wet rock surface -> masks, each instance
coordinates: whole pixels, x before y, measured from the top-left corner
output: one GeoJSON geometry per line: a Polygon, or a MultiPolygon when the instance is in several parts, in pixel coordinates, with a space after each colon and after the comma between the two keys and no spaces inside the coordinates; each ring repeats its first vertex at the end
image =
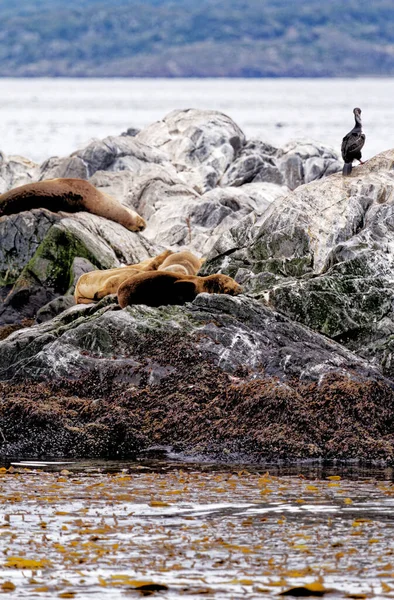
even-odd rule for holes
{"type": "Polygon", "coordinates": [[[10,453],[19,448],[31,455],[45,453],[108,456],[117,450],[122,457],[155,444],[179,445],[186,453],[226,457],[226,452],[245,453],[259,460],[282,458],[352,458],[392,461],[393,443],[394,262],[393,257],[394,151],[382,153],[343,179],[337,153],[312,141],[296,141],[279,150],[260,140],[247,140],[235,122],[219,112],[190,110],[174,112],[140,132],[97,140],[66,158],[51,157],[40,167],[24,159],[2,157],[0,164],[0,192],[27,181],[53,177],[82,177],[142,215],[148,223],[144,233],[133,233],[116,223],[88,213],[67,214],[36,210],[0,218],[0,371],[1,391],[0,414],[4,419],[3,451],[10,453]],[[222,272],[236,278],[247,294],[236,297],[202,294],[185,307],[134,307],[120,310],[115,297],[107,297],[96,305],[74,305],[73,292],[77,277],[84,272],[139,262],[168,248],[175,250],[186,247],[207,258],[200,274],[222,272]]]}
{"type": "MultiPolygon", "coordinates": [[[[77,378],[97,369],[108,374],[112,373],[121,381],[134,378],[134,368],[140,367],[139,360],[147,358],[147,345],[152,345],[154,356],[165,340],[180,336],[186,346],[203,359],[207,359],[224,371],[232,373],[246,366],[251,378],[263,374],[285,381],[294,377],[307,380],[318,380],[332,371],[366,377],[380,377],[378,371],[342,347],[272,311],[252,299],[213,294],[200,294],[193,303],[182,306],[164,306],[157,309],[141,305],[120,310],[114,297],[107,297],[96,305],[78,305],[45,324],[16,332],[3,342],[0,363],[0,379],[16,378],[49,379],[62,377],[77,378]]],[[[166,355],[160,360],[166,368],[166,355]]]]}
{"type": "Polygon", "coordinates": [[[119,310],[110,297],[96,306],[74,307],[47,323],[13,333],[2,343],[1,372],[3,401],[0,407],[6,440],[2,450],[9,453],[22,452],[33,456],[41,451],[63,455],[127,456],[156,444],[164,444],[193,456],[214,456],[223,460],[238,454],[257,461],[268,459],[329,458],[392,459],[394,427],[390,418],[394,397],[393,389],[371,366],[340,346],[296,324],[249,299],[201,294],[191,305],[153,309],[141,306],[119,310]]]}

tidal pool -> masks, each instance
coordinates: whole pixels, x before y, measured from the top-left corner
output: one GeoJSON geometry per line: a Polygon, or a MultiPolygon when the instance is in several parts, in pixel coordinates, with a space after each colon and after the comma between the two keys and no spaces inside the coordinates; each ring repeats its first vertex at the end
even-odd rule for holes
{"type": "Polygon", "coordinates": [[[392,470],[362,471],[356,468],[332,468],[328,470],[310,466],[262,471],[255,467],[185,464],[155,461],[134,463],[61,463],[13,461],[0,469],[0,592],[15,598],[96,598],[100,600],[151,595],[158,598],[262,598],[287,594],[324,596],[331,598],[394,597],[394,488],[392,470]]]}

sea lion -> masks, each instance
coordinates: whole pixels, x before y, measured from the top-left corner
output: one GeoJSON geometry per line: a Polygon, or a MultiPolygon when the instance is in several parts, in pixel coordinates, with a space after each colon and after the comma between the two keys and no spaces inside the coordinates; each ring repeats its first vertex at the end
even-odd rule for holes
{"type": "Polygon", "coordinates": [[[121,308],[135,304],[143,304],[154,307],[165,305],[180,305],[193,300],[200,293],[204,292],[211,293],[237,295],[242,292],[241,286],[231,277],[221,274],[216,274],[203,277],[181,275],[176,273],[155,271],[142,273],[131,277],[122,283],[118,289],[118,302],[121,308]]]}
{"type": "Polygon", "coordinates": [[[86,211],[119,223],[131,231],[142,231],[146,226],[145,221],[135,212],[123,205],[114,198],[96,189],[92,184],[85,180],[72,178],[60,178],[31,183],[9,190],[0,196],[0,216],[13,214],[37,208],[45,208],[53,212],[63,211],[72,213],[82,211],[86,211]]]}
{"type": "Polygon", "coordinates": [[[167,271],[174,272],[185,275],[196,275],[203,263],[205,259],[200,259],[189,251],[183,251],[179,252],[176,252],[167,257],[163,263],[159,266],[158,271],[167,271]]]}
{"type": "Polygon", "coordinates": [[[116,294],[119,286],[121,283],[132,276],[145,271],[155,271],[163,262],[168,257],[172,254],[172,250],[167,250],[153,258],[147,259],[139,263],[123,267],[104,270],[96,270],[81,275],[78,279],[74,293],[76,304],[88,304],[96,302],[110,294],[116,294]]]}

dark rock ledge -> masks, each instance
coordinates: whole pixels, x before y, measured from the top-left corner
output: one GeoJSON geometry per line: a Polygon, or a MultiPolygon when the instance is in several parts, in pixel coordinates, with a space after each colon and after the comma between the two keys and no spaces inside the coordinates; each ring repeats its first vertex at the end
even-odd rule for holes
{"type": "Polygon", "coordinates": [[[49,322],[13,333],[2,343],[0,363],[0,414],[4,454],[31,456],[43,455],[77,457],[130,457],[152,446],[163,445],[196,458],[207,457],[225,460],[331,459],[354,458],[392,462],[394,454],[393,390],[374,368],[342,347],[248,298],[201,294],[192,304],[181,307],[150,308],[141,306],[121,310],[110,297],[98,305],[72,308],[49,322]]]}

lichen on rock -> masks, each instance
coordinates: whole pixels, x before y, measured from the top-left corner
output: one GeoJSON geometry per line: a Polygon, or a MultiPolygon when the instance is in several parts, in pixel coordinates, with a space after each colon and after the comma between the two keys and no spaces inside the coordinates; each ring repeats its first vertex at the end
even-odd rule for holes
{"type": "Polygon", "coordinates": [[[114,452],[115,440],[123,457],[154,442],[174,445],[191,454],[201,451],[222,456],[225,447],[258,460],[269,458],[375,458],[394,462],[394,433],[387,421],[393,399],[394,358],[394,151],[388,151],[353,169],[352,176],[343,179],[336,151],[305,139],[277,149],[260,140],[247,140],[238,126],[222,112],[193,110],[175,111],[133,136],[115,136],[93,142],[65,158],[53,157],[39,167],[21,159],[0,162],[0,184],[7,189],[25,180],[52,177],[82,177],[142,215],[148,223],[144,234],[130,232],[119,224],[88,213],[56,214],[40,209],[0,218],[0,283],[0,379],[5,401],[1,406],[6,424],[7,453],[21,447],[32,453],[37,450],[34,438],[57,454],[66,451],[71,439],[75,451],[107,456],[114,452]],[[244,287],[242,296],[200,294],[190,305],[153,308],[135,305],[121,311],[113,295],[91,305],[72,305],[76,278],[84,272],[140,262],[168,248],[175,250],[186,247],[207,258],[199,274],[227,273],[244,287]],[[58,411],[52,426],[68,444],[58,446],[39,431],[38,422],[50,424],[51,407],[58,411]],[[45,398],[43,410],[15,398],[12,389],[24,390],[29,383],[36,403],[45,398]],[[75,406],[83,407],[87,420],[80,428],[73,413],[75,406]],[[9,415],[18,415],[21,423],[16,425],[9,415]],[[85,396],[77,394],[82,381],[85,396]]]}

